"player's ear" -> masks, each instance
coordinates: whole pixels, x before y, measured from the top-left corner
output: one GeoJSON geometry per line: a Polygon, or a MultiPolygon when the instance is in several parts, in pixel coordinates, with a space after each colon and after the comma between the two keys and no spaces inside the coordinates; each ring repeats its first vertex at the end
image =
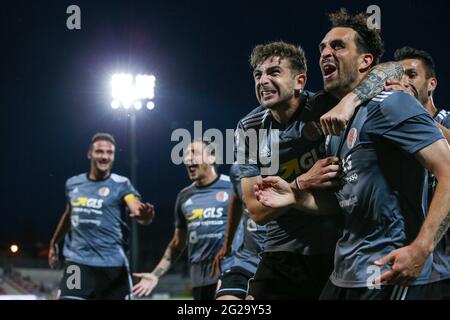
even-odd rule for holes
{"type": "Polygon", "coordinates": [[[306,73],[300,73],[295,76],[295,85],[294,90],[300,93],[303,92],[304,89],[306,84],[307,78],[307,77],[306,73]]]}
{"type": "Polygon", "coordinates": [[[372,54],[370,53],[364,53],[360,55],[359,60],[359,71],[361,72],[365,72],[370,69],[374,59],[372,54]]]}
{"type": "Polygon", "coordinates": [[[212,165],[214,165],[216,163],[216,159],[215,152],[209,152],[207,156],[207,164],[212,165]]]}
{"type": "Polygon", "coordinates": [[[87,152],[87,157],[90,161],[92,158],[92,147],[89,147],[88,151],[87,152]]]}
{"type": "Polygon", "coordinates": [[[435,90],[437,86],[437,79],[434,77],[430,77],[432,78],[428,79],[428,86],[427,88],[428,96],[431,96],[435,90]]]}

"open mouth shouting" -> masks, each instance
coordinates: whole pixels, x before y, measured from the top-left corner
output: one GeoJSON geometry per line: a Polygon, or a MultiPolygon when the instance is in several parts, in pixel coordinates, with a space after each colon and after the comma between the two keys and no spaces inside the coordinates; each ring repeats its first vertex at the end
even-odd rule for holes
{"type": "Polygon", "coordinates": [[[323,78],[325,81],[329,81],[336,77],[337,73],[337,68],[335,64],[331,62],[324,62],[322,65],[322,72],[323,78]]]}
{"type": "Polygon", "coordinates": [[[191,165],[186,165],[187,170],[190,175],[194,175],[196,174],[199,167],[199,165],[197,164],[189,164],[191,165]]]}

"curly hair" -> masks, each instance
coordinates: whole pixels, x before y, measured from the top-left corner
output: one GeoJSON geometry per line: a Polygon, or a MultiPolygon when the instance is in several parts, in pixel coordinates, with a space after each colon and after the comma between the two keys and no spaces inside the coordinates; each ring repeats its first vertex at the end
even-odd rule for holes
{"type": "Polygon", "coordinates": [[[341,8],[340,11],[329,14],[329,18],[333,28],[342,27],[350,28],[356,31],[355,43],[360,53],[371,53],[374,59],[371,65],[371,67],[379,63],[380,59],[384,52],[384,46],[378,29],[370,29],[367,25],[367,17],[365,14],[361,13],[354,15],[350,15],[345,8],[341,8]]]}
{"type": "Polygon", "coordinates": [[[395,61],[399,61],[407,59],[416,59],[420,60],[423,64],[426,72],[426,78],[428,79],[436,76],[435,69],[435,65],[433,59],[429,53],[423,50],[416,49],[411,47],[406,46],[401,48],[400,48],[395,51],[394,56],[395,61]]]}
{"type": "Polygon", "coordinates": [[[282,59],[287,58],[290,63],[292,69],[298,73],[307,73],[307,62],[304,51],[301,47],[286,43],[282,41],[278,41],[262,45],[257,45],[253,50],[250,57],[250,63],[253,69],[254,69],[268,58],[276,56],[282,59]]]}

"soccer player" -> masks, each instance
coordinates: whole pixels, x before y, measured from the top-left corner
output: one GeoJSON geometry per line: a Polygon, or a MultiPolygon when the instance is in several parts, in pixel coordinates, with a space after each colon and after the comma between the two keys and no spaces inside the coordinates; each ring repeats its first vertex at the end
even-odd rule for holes
{"type": "MultiPolygon", "coordinates": [[[[251,56],[256,96],[260,105],[238,123],[236,143],[237,157],[244,154],[245,164],[239,164],[243,196],[251,217],[257,224],[266,224],[267,234],[261,259],[254,277],[249,284],[248,299],[317,299],[333,268],[333,253],[339,234],[339,217],[320,217],[311,215],[292,207],[282,212],[267,207],[258,202],[253,191],[253,186],[261,179],[265,169],[269,169],[277,161],[265,161],[276,155],[277,149],[272,150],[272,145],[279,145],[279,166],[274,174],[291,181],[300,174],[298,181],[302,189],[333,187],[337,183],[336,178],[341,170],[336,156],[325,158],[325,139],[321,132],[319,121],[320,117],[339,101],[325,92],[319,92],[314,95],[304,90],[306,82],[306,59],[302,49],[293,45],[282,42],[276,42],[255,46],[251,56]],[[257,137],[265,128],[266,134],[255,143],[249,135],[255,131],[257,137]],[[256,146],[256,151],[249,152],[256,146]]],[[[339,103],[337,108],[350,105],[352,114],[357,105],[381,91],[387,77],[395,77],[400,81],[403,70],[401,66],[395,63],[389,63],[371,71],[372,77],[368,77],[339,103]]]]}
{"type": "MultiPolygon", "coordinates": [[[[448,129],[450,129],[450,112],[444,109],[439,109],[435,106],[433,96],[437,86],[437,81],[435,69],[435,65],[433,59],[429,53],[425,51],[409,47],[404,47],[395,51],[393,58],[404,66],[405,73],[403,77],[405,85],[410,88],[414,95],[430,114],[443,132],[447,140],[450,141],[450,135],[448,129]]],[[[431,196],[435,190],[437,181],[433,174],[429,173],[428,185],[429,191],[429,202],[431,202],[431,196]]],[[[441,244],[446,247],[446,251],[450,256],[450,234],[449,230],[444,238],[445,243],[441,244]]]]}
{"type": "MultiPolygon", "coordinates": [[[[243,230],[243,238],[239,245],[232,256],[230,267],[222,272],[218,287],[216,293],[216,300],[242,300],[246,297],[248,286],[248,281],[252,278],[255,273],[260,260],[259,255],[263,251],[264,241],[266,234],[266,230],[265,226],[257,225],[250,217],[243,198],[240,177],[239,165],[236,163],[231,166],[230,173],[230,179],[233,185],[233,193],[230,201],[226,234],[225,241],[221,249],[216,256],[214,264],[215,271],[218,271],[222,259],[230,254],[234,243],[236,230],[243,230]],[[242,229],[238,229],[240,224],[242,220],[242,229]]],[[[237,234],[236,239],[240,236],[237,234]]]]}
{"type": "MultiPolygon", "coordinates": [[[[386,91],[367,102],[359,109],[343,134],[339,137],[331,136],[327,138],[327,153],[342,159],[343,173],[340,184],[335,193],[299,190],[295,182],[290,184],[277,177],[269,177],[255,186],[255,195],[263,205],[273,208],[298,207],[311,213],[341,213],[345,218],[343,233],[336,246],[334,270],[321,295],[321,299],[434,299],[449,298],[450,288],[450,272],[445,263],[449,258],[438,244],[450,222],[450,150],[440,130],[435,126],[432,118],[416,99],[406,93],[395,91],[386,91]],[[426,213],[426,173],[424,167],[437,176],[438,184],[427,215],[426,213]]],[[[370,67],[377,62],[382,52],[382,42],[377,30],[368,30],[364,14],[351,16],[344,10],[330,15],[332,27],[320,44],[320,62],[325,90],[340,99],[354,88],[367,73],[370,67]]]]}
{"type": "Polygon", "coordinates": [[[57,244],[66,235],[65,243],[63,252],[66,259],[66,264],[63,277],[60,286],[60,299],[124,299],[130,294],[132,281],[130,276],[128,260],[124,250],[125,241],[122,228],[126,227],[125,219],[126,207],[129,211],[129,216],[141,224],[149,224],[154,216],[154,208],[150,203],[141,203],[139,194],[130,182],[128,178],[111,173],[115,154],[115,140],[109,133],[97,133],[92,137],[87,156],[90,161],[90,172],[75,176],[67,180],[66,185],[67,206],[50,243],[49,256],[49,263],[52,268],[56,267],[58,261],[57,244]]]}
{"type": "Polygon", "coordinates": [[[450,112],[443,109],[438,109],[434,103],[433,96],[437,86],[437,81],[434,60],[428,52],[409,47],[402,47],[404,48],[397,49],[394,54],[394,59],[400,63],[401,63],[405,70],[404,77],[406,85],[411,87],[415,96],[430,114],[436,122],[448,129],[450,128],[450,112]]]}
{"type": "Polygon", "coordinates": [[[151,273],[135,273],[134,276],[142,279],[133,288],[133,293],[138,296],[144,296],[149,295],[158,283],[160,277],[165,274],[180,255],[188,242],[188,250],[191,280],[193,289],[193,296],[195,300],[214,300],[219,274],[212,275],[212,267],[216,254],[223,244],[226,227],[229,200],[232,193],[232,185],[228,176],[218,174],[215,167],[215,151],[212,147],[209,153],[206,141],[193,141],[186,149],[184,161],[190,179],[193,183],[179,192],[175,206],[175,231],[172,239],[168,245],[161,260],[151,273]]]}

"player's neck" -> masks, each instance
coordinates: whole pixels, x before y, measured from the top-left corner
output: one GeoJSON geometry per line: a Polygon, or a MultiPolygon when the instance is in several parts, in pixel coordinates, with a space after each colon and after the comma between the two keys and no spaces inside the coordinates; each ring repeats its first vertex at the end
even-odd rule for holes
{"type": "Polygon", "coordinates": [[[203,178],[196,181],[195,180],[195,185],[199,187],[206,186],[210,184],[215,181],[218,177],[218,175],[215,170],[214,168],[209,168],[211,169],[208,169],[204,177],[203,178]]]}
{"type": "Polygon", "coordinates": [[[110,170],[106,171],[101,171],[94,169],[96,168],[91,168],[91,169],[88,176],[89,179],[92,180],[96,181],[97,180],[104,180],[109,177],[110,173],[110,170]]]}
{"type": "Polygon", "coordinates": [[[298,109],[300,107],[303,97],[301,94],[299,97],[295,97],[290,100],[286,103],[285,104],[281,104],[275,108],[271,109],[271,113],[274,119],[279,123],[283,125],[287,124],[298,109]]]}
{"type": "Polygon", "coordinates": [[[366,73],[359,73],[354,81],[343,87],[334,89],[334,92],[328,92],[330,93],[334,96],[340,100],[342,100],[345,96],[351,92],[360,85],[360,84],[365,78],[368,73],[369,72],[364,72],[366,73]]]}
{"type": "Polygon", "coordinates": [[[434,117],[438,109],[437,108],[434,104],[433,98],[431,94],[428,99],[426,103],[424,105],[425,109],[427,110],[432,117],[434,117]]]}

